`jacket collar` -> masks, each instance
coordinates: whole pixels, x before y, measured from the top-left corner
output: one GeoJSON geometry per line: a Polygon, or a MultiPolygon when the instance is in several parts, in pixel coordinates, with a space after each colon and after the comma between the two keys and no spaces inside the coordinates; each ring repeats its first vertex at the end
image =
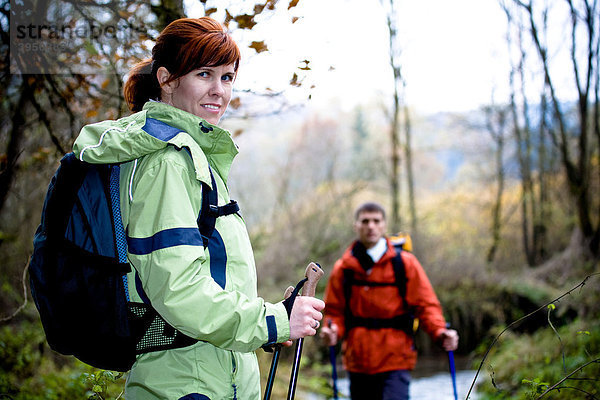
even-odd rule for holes
{"type": "Polygon", "coordinates": [[[386,252],[377,263],[373,263],[371,258],[367,255],[366,250],[363,244],[357,240],[351,244],[343,255],[343,259],[346,265],[357,271],[366,272],[365,263],[361,263],[361,259],[365,257],[368,265],[369,259],[371,262],[371,266],[385,265],[394,255],[395,251],[389,239],[386,236],[387,250],[386,252]]]}
{"type": "Polygon", "coordinates": [[[146,126],[153,121],[159,121],[174,129],[173,134],[168,137],[167,142],[180,148],[184,147],[190,150],[198,178],[204,181],[207,179],[206,172],[206,160],[215,169],[222,179],[226,182],[233,160],[239,151],[229,132],[215,125],[209,123],[205,120],[183,110],[161,102],[149,101],[144,105],[143,109],[146,113],[146,126]]]}

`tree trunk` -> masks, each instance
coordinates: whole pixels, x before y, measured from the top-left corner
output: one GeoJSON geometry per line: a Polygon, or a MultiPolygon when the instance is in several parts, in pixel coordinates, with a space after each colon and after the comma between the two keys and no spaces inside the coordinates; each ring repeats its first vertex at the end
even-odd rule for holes
{"type": "Polygon", "coordinates": [[[488,126],[488,130],[496,146],[495,153],[495,170],[497,186],[496,193],[492,210],[492,226],[491,230],[492,236],[492,242],[487,254],[487,263],[493,262],[501,239],[502,219],[502,200],[504,192],[505,182],[505,177],[503,161],[504,157],[504,140],[506,120],[506,110],[492,106],[488,111],[486,119],[488,126]],[[496,124],[493,122],[497,118],[496,124]]]}
{"type": "MultiPolygon", "coordinates": [[[[600,27],[598,23],[599,5],[597,1],[584,0],[576,5],[571,1],[567,1],[570,10],[571,24],[569,33],[571,56],[570,60],[573,74],[573,83],[578,92],[577,113],[577,127],[571,128],[566,124],[567,115],[563,112],[561,100],[557,96],[555,86],[552,78],[548,48],[542,42],[544,32],[539,31],[536,21],[536,16],[545,15],[548,11],[547,5],[538,13],[534,8],[533,0],[526,4],[519,0],[514,0],[515,4],[527,14],[529,21],[529,32],[543,68],[546,87],[549,93],[555,121],[558,125],[558,134],[551,130],[553,143],[559,149],[570,193],[576,210],[579,227],[583,234],[583,239],[593,254],[599,255],[600,251],[600,220],[600,210],[591,208],[591,201],[590,140],[589,108],[591,86],[596,91],[594,98],[598,98],[599,55],[596,50],[599,46],[598,31],[600,27]],[[587,52],[584,57],[579,56],[583,51],[587,52]],[[592,79],[596,79],[596,84],[592,85],[592,79]],[[578,27],[583,20],[583,28],[578,27]],[[576,155],[572,155],[573,149],[576,155]]],[[[600,142],[600,137],[596,137],[596,149],[600,142]]]]}
{"type": "Polygon", "coordinates": [[[407,184],[408,198],[408,203],[410,219],[410,233],[415,236],[418,235],[417,228],[418,227],[415,199],[414,178],[412,154],[412,138],[411,121],[408,107],[405,103],[404,108],[404,121],[405,135],[404,152],[407,184]]]}
{"type": "Polygon", "coordinates": [[[396,51],[397,32],[394,26],[393,19],[395,16],[394,0],[389,0],[390,7],[387,16],[387,24],[389,35],[389,50],[390,64],[393,70],[394,88],[390,134],[391,153],[390,157],[391,167],[390,183],[391,201],[392,206],[390,226],[392,231],[396,231],[401,227],[400,204],[400,155],[401,151],[399,134],[400,122],[400,84],[402,79],[401,74],[401,67],[397,64],[395,55],[396,51]]]}
{"type": "Polygon", "coordinates": [[[19,98],[15,106],[11,120],[12,128],[11,126],[10,135],[6,151],[6,160],[0,171],[0,213],[5,203],[18,167],[17,161],[22,150],[21,144],[24,136],[25,124],[26,107],[29,99],[32,94],[32,87],[28,84],[27,79],[24,79],[19,90],[19,98]]]}

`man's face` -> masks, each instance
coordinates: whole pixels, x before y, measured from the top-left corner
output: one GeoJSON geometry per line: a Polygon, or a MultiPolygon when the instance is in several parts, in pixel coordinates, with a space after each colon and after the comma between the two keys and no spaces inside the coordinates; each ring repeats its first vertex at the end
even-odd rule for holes
{"type": "Polygon", "coordinates": [[[381,212],[360,212],[354,224],[354,229],[358,236],[359,241],[368,249],[372,247],[384,236],[386,229],[386,222],[381,212]]]}

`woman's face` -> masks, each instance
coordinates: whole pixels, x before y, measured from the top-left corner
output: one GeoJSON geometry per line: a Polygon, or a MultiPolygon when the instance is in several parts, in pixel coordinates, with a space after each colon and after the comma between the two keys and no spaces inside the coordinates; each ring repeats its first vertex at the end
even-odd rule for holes
{"type": "MultiPolygon", "coordinates": [[[[210,67],[204,67],[194,70],[174,81],[163,86],[162,101],[202,118],[212,124],[217,124],[227,108],[231,99],[233,84],[236,75],[233,64],[210,67]]],[[[168,77],[169,72],[161,67],[158,72],[159,83],[161,81],[161,73],[168,77]]]]}

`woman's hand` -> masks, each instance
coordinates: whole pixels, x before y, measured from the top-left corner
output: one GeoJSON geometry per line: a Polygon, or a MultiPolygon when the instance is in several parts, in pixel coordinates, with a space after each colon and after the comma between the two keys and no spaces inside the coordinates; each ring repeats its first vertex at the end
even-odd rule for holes
{"type": "Polygon", "coordinates": [[[294,301],[289,321],[290,325],[290,339],[293,340],[307,336],[315,335],[323,317],[321,311],[325,308],[325,303],[321,300],[313,297],[303,296],[297,296],[294,301]]]}

